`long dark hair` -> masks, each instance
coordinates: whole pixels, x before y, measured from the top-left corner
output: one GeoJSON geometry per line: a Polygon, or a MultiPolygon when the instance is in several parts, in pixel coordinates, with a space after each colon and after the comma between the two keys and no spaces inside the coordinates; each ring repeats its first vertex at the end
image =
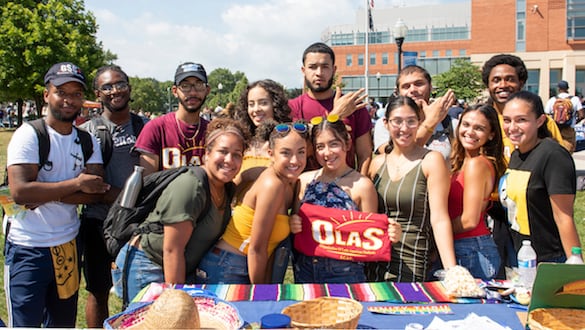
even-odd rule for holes
{"type": "MultiPolygon", "coordinates": [[[[390,98],[390,99],[386,109],[385,118],[386,123],[390,117],[391,112],[400,107],[405,106],[409,107],[415,112],[416,116],[419,121],[421,120],[421,111],[419,107],[413,99],[407,96],[400,95],[390,98]]],[[[388,144],[385,148],[384,153],[388,154],[392,151],[393,147],[393,142],[391,137],[388,144]]]]}
{"type": "Polygon", "coordinates": [[[492,139],[487,141],[481,148],[481,154],[490,160],[494,166],[497,179],[505,172],[507,166],[503,152],[503,146],[502,135],[497,112],[490,104],[476,104],[464,110],[460,117],[459,123],[456,130],[456,139],[454,140],[451,155],[451,171],[454,173],[459,171],[462,167],[465,157],[465,150],[459,139],[459,131],[462,120],[466,114],[475,111],[479,112],[488,120],[490,131],[489,133],[493,133],[494,135],[492,139]]]}

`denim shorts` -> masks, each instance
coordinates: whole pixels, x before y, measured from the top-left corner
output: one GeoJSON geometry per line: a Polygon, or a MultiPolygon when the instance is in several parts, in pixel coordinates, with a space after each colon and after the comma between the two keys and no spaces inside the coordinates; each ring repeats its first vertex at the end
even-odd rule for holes
{"type": "Polygon", "coordinates": [[[483,280],[489,280],[495,277],[499,269],[501,260],[497,247],[491,235],[485,235],[481,236],[459,239],[454,241],[454,246],[457,264],[467,268],[474,278],[479,278],[483,280]]]}
{"type": "Polygon", "coordinates": [[[345,261],[322,257],[312,257],[299,253],[295,253],[294,270],[295,283],[357,283],[366,282],[364,263],[359,262],[345,261]]]}
{"type": "Polygon", "coordinates": [[[200,262],[196,272],[196,283],[201,284],[249,284],[250,282],[248,270],[247,257],[245,256],[223,250],[214,246],[207,252],[200,262]]]}
{"type": "Polygon", "coordinates": [[[127,277],[128,301],[124,301],[125,304],[130,301],[145,287],[152,283],[160,283],[164,282],[164,275],[162,267],[151,261],[143,251],[126,243],[120,251],[115,261],[116,269],[112,269],[112,276],[115,292],[118,296],[123,298],[122,293],[122,271],[124,271],[127,277]],[[125,258],[128,255],[127,269],[124,269],[125,258]]]}

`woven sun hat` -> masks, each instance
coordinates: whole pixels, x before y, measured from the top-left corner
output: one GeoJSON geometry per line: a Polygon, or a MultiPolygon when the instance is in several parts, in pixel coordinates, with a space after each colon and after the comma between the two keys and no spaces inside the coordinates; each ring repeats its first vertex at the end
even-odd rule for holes
{"type": "Polygon", "coordinates": [[[169,289],[164,291],[152,304],[144,314],[142,322],[136,325],[135,329],[195,329],[200,328],[200,321],[198,309],[192,297],[187,293],[183,291],[174,289],[169,289]]]}
{"type": "Polygon", "coordinates": [[[533,310],[529,313],[528,322],[530,329],[537,330],[560,330],[585,329],[585,309],[554,308],[539,308],[533,310]]]}
{"type": "Polygon", "coordinates": [[[333,329],[356,329],[360,317],[363,309],[362,305],[357,301],[352,299],[331,297],[323,297],[305,301],[287,306],[281,312],[291,317],[291,324],[293,328],[310,328],[333,329]]]}
{"type": "Polygon", "coordinates": [[[193,328],[216,329],[240,329],[244,323],[236,307],[231,304],[216,297],[213,293],[203,290],[194,290],[172,289],[167,288],[152,302],[134,303],[125,311],[109,318],[104,322],[104,328],[109,329],[180,329],[193,328]],[[193,314],[193,305],[198,316],[198,326],[191,326],[193,314]],[[175,318],[180,319],[180,323],[172,323],[175,318]],[[174,300],[167,298],[168,292],[171,292],[171,296],[174,300]],[[155,309],[156,305],[160,305],[160,308],[155,309]],[[168,316],[173,320],[166,320],[168,316]]]}

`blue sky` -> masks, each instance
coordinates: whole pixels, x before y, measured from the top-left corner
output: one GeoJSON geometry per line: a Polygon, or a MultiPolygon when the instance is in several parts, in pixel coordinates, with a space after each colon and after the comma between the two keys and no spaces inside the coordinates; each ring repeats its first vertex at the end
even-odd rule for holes
{"type": "MultiPolygon", "coordinates": [[[[302,87],[301,60],[302,52],[309,44],[320,40],[321,33],[329,26],[355,23],[357,9],[365,7],[365,0],[210,0],[206,1],[180,0],[167,1],[155,0],[130,1],[126,0],[85,0],[86,9],[95,15],[99,26],[97,36],[105,48],[118,55],[117,63],[131,76],[152,77],[160,81],[172,80],[176,68],[181,62],[192,61],[203,64],[208,73],[217,68],[229,68],[232,72],[239,71],[244,72],[250,81],[267,78],[274,79],[289,88],[302,87]]],[[[436,3],[459,2],[463,0],[375,0],[375,8],[386,8],[398,6],[436,3]]]]}

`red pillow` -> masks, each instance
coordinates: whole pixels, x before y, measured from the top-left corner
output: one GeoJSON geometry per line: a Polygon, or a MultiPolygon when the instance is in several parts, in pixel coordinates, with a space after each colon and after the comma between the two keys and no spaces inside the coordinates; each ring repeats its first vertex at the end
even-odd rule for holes
{"type": "Polygon", "coordinates": [[[294,236],[294,247],[300,252],[308,256],[317,256],[358,262],[389,261],[391,245],[388,235],[388,217],[384,214],[370,213],[355,211],[343,210],[304,203],[301,207],[298,214],[302,219],[302,231],[294,236]]]}

